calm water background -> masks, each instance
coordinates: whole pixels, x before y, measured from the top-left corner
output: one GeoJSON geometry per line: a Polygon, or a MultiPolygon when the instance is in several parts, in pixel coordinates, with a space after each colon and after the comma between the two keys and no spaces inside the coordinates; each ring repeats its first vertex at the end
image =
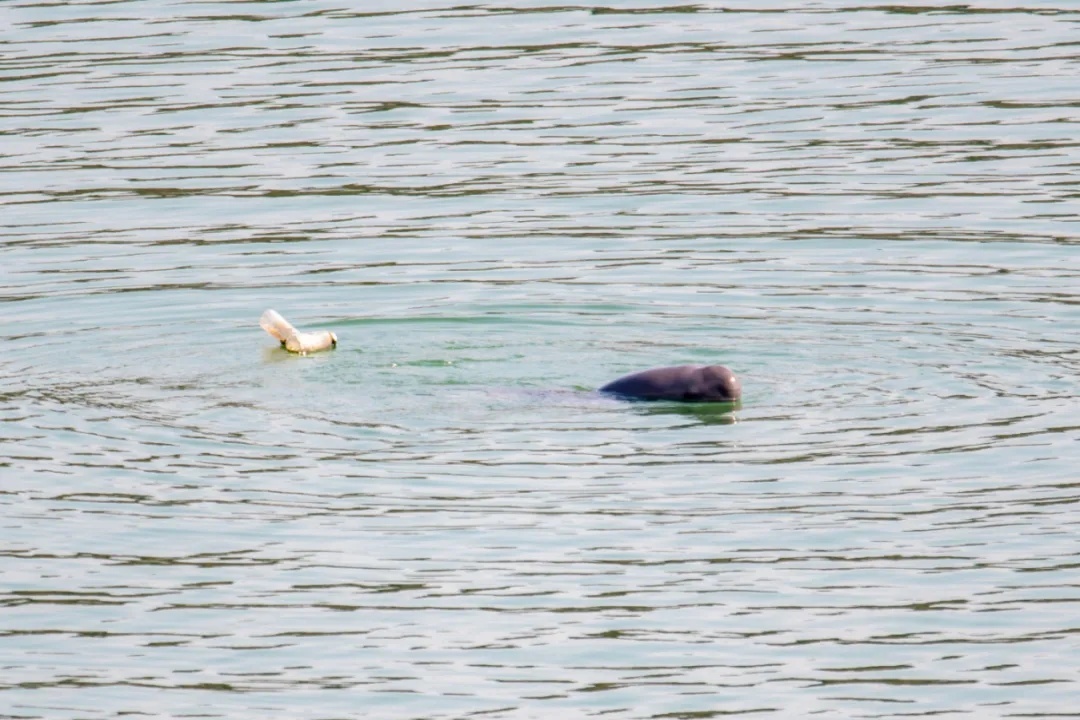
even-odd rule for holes
{"type": "Polygon", "coordinates": [[[1068,0],[977,0],[968,6],[845,1],[549,3],[359,2],[13,2],[0,5],[0,634],[0,717],[183,716],[245,718],[867,717],[1080,717],[1080,498],[1078,182],[1079,8],[1068,0]],[[733,417],[714,408],[616,403],[586,392],[623,373],[654,365],[721,361],[743,376],[747,401],[733,417]],[[256,325],[267,306],[305,327],[337,330],[339,350],[303,359],[285,354],[256,325]]]}

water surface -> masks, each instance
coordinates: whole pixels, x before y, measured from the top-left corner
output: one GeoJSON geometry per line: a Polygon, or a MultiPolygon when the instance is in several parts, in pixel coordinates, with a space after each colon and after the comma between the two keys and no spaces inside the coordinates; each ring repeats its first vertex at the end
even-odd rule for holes
{"type": "Polygon", "coordinates": [[[1,7],[0,334],[0,716],[18,718],[149,716],[344,718],[717,717],[1077,717],[1077,380],[1080,376],[1077,239],[1077,9],[1063,0],[902,5],[843,2],[413,4],[123,1],[61,4],[13,1],[1,7]],[[589,391],[624,373],[655,365],[718,362],[741,374],[746,394],[742,409],[605,401],[589,391]],[[338,351],[302,358],[283,353],[256,323],[269,306],[301,326],[337,331],[338,351]]]}

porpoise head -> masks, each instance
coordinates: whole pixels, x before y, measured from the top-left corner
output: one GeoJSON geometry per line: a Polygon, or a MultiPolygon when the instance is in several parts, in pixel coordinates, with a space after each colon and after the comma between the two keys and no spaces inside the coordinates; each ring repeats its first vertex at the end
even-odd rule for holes
{"type": "Polygon", "coordinates": [[[642,400],[662,400],[705,403],[716,402],[737,402],[741,396],[741,384],[732,371],[721,365],[702,366],[694,365],[654,368],[622,377],[600,388],[601,392],[611,393],[627,399],[642,400]]]}
{"type": "Polygon", "coordinates": [[[726,367],[718,365],[700,367],[697,371],[698,375],[686,390],[682,399],[691,402],[734,402],[740,400],[742,391],[740,382],[733,372],[726,367]]]}

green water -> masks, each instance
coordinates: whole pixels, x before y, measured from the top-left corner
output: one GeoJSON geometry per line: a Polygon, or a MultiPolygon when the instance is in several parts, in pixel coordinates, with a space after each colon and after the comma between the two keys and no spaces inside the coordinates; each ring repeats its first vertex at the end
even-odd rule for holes
{"type": "Polygon", "coordinates": [[[838,1],[655,5],[334,3],[7,2],[0,9],[0,204],[0,717],[424,718],[659,717],[1077,717],[1078,469],[1077,61],[1073,45],[1080,12],[1069,2],[890,5],[838,1]],[[725,363],[743,378],[743,408],[615,402],[590,391],[628,371],[679,363],[725,363]],[[338,350],[302,358],[284,353],[257,323],[271,306],[302,328],[335,330],[338,350]]]}

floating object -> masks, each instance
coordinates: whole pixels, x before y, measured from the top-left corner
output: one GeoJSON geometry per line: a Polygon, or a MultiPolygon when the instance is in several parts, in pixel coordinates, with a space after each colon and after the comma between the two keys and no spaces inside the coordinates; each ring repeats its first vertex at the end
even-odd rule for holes
{"type": "Polygon", "coordinates": [[[622,377],[600,388],[600,392],[608,393],[632,400],[669,400],[689,402],[737,402],[741,397],[741,383],[730,369],[719,365],[704,366],[685,365],[650,369],[622,377]]]}
{"type": "Polygon", "coordinates": [[[336,347],[337,337],[334,332],[324,331],[300,332],[292,325],[273,309],[267,309],[260,318],[260,326],[269,334],[279,341],[286,350],[303,355],[336,347]]]}

